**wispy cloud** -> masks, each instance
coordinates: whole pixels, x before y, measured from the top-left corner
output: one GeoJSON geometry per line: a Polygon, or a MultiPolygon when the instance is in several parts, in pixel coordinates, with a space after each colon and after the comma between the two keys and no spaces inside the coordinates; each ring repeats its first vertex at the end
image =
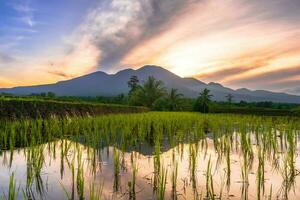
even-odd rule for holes
{"type": "Polygon", "coordinates": [[[34,9],[29,6],[28,2],[25,1],[23,2],[18,4],[18,3],[15,4],[11,4],[13,8],[17,11],[27,13],[31,13],[35,11],[34,9]],[[25,4],[23,3],[25,2],[25,4]]]}
{"type": "Polygon", "coordinates": [[[22,1],[10,3],[11,7],[20,14],[20,17],[17,17],[16,19],[25,24],[29,26],[30,27],[34,27],[37,23],[34,16],[34,12],[37,11],[30,6],[30,1],[25,0],[23,1],[22,1]]]}
{"type": "Polygon", "coordinates": [[[70,78],[73,77],[68,74],[63,72],[64,71],[59,71],[53,70],[55,71],[48,70],[50,71],[46,71],[50,74],[53,75],[60,77],[66,78],[70,78]]]}
{"type": "Polygon", "coordinates": [[[17,19],[30,27],[34,27],[36,25],[36,21],[34,19],[33,15],[25,15],[27,16],[23,16],[18,18],[17,19]]]}
{"type": "Polygon", "coordinates": [[[4,63],[8,64],[16,61],[17,59],[13,57],[0,52],[0,63],[4,63]]]}

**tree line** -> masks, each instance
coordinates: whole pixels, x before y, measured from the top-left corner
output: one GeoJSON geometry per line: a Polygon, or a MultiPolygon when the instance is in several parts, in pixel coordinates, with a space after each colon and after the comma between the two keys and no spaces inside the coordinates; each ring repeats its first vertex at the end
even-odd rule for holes
{"type": "MultiPolygon", "coordinates": [[[[168,92],[162,81],[156,79],[152,76],[148,77],[148,78],[142,85],[137,76],[132,76],[128,82],[128,86],[130,89],[128,94],[129,100],[130,105],[140,106],[144,106],[153,109],[151,110],[170,111],[180,111],[184,109],[184,95],[180,93],[177,88],[173,88],[168,92]]],[[[209,90],[205,88],[202,92],[200,92],[199,96],[194,103],[193,110],[196,111],[207,113],[209,112],[210,102],[211,104],[213,95],[211,95],[209,90]]]]}
{"type": "Polygon", "coordinates": [[[116,96],[100,96],[92,97],[84,96],[86,97],[70,96],[56,96],[56,94],[52,92],[44,92],[37,94],[33,94],[26,96],[15,96],[11,94],[6,94],[4,93],[0,94],[0,98],[21,98],[54,100],[70,102],[86,102],[110,104],[115,104],[139,106],[147,107],[155,111],[194,111],[206,113],[211,112],[232,113],[230,112],[239,113],[255,113],[258,111],[266,112],[265,109],[269,109],[273,112],[284,112],[291,111],[300,113],[300,108],[299,104],[283,103],[277,103],[269,101],[259,102],[250,102],[242,101],[236,102],[232,94],[227,94],[225,97],[226,101],[212,101],[213,96],[210,91],[206,88],[199,92],[198,98],[187,98],[175,88],[167,89],[162,81],[156,79],[152,76],[148,77],[145,81],[141,82],[137,76],[131,76],[127,83],[129,88],[128,94],[120,94],[116,96]]]}

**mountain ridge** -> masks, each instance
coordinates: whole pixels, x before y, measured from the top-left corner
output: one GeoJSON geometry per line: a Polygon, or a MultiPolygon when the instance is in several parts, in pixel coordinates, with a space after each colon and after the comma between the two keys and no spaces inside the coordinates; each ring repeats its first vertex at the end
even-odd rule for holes
{"type": "Polygon", "coordinates": [[[149,76],[154,76],[155,78],[164,82],[167,89],[176,88],[187,97],[193,98],[198,96],[200,91],[205,88],[209,89],[214,96],[214,100],[220,101],[224,101],[226,97],[229,93],[233,95],[235,101],[240,101],[242,100],[250,102],[255,101],[267,101],[293,103],[300,103],[300,96],[274,92],[263,90],[250,90],[246,88],[241,88],[235,90],[214,82],[206,83],[192,77],[183,78],[175,74],[160,66],[147,65],[137,69],[124,69],[114,74],[110,74],[100,71],[95,72],[71,79],[50,84],[30,86],[22,86],[11,88],[0,88],[0,93],[9,93],[17,95],[28,95],[33,93],[52,92],[59,96],[115,96],[122,93],[128,93],[129,89],[127,83],[130,77],[134,75],[138,77],[142,84],[149,76]]]}

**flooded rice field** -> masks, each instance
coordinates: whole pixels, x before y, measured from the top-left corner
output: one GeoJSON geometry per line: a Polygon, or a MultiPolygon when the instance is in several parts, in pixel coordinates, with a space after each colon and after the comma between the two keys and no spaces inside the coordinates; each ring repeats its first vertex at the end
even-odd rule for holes
{"type": "Polygon", "coordinates": [[[300,126],[298,118],[268,117],[263,117],[228,115],[205,115],[190,113],[149,113],[145,114],[121,115],[92,118],[80,118],[39,120],[12,122],[1,122],[0,129],[0,199],[300,199],[300,160],[299,155],[300,147],[298,143],[300,126]]]}

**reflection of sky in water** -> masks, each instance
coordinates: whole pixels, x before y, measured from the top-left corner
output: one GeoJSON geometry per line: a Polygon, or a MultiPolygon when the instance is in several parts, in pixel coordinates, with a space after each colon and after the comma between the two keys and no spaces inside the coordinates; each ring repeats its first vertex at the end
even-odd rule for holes
{"type": "MultiPolygon", "coordinates": [[[[115,193],[113,191],[114,176],[113,155],[113,147],[105,148],[96,157],[96,173],[93,177],[92,168],[91,151],[88,155],[88,149],[81,145],[79,146],[83,154],[82,159],[84,164],[85,180],[85,194],[88,200],[90,183],[94,183],[97,187],[103,186],[103,196],[107,199],[128,199],[129,195],[128,182],[131,181],[131,152],[124,152],[124,168],[121,167],[119,191],[115,193]]],[[[218,157],[213,145],[212,139],[208,139],[208,147],[206,151],[202,149],[199,142],[199,153],[197,159],[197,190],[199,197],[205,197],[206,193],[206,179],[205,175],[209,158],[211,158],[215,193],[219,195],[221,191],[222,185],[224,186],[222,191],[225,198],[234,199],[241,199],[242,190],[241,165],[242,160],[240,152],[233,150],[230,157],[231,161],[231,183],[229,191],[226,187],[226,165],[225,158],[216,166],[218,157]]],[[[56,146],[50,145],[50,154],[48,146],[46,144],[44,150],[45,160],[41,175],[45,192],[43,198],[46,199],[66,199],[66,194],[63,188],[70,193],[72,186],[72,174],[66,158],[71,162],[75,151],[73,143],[63,161],[64,171],[61,179],[61,142],[56,142],[56,146]]],[[[179,199],[193,199],[194,194],[191,180],[189,167],[190,149],[189,144],[186,144],[177,146],[173,149],[165,149],[161,156],[161,162],[168,170],[168,177],[166,195],[167,200],[171,198],[172,189],[171,174],[173,170],[172,163],[172,153],[175,152],[175,157],[178,162],[177,194],[179,199]]],[[[25,154],[26,150],[14,150],[12,166],[9,168],[10,152],[2,152],[0,159],[0,194],[7,193],[9,181],[9,175],[14,172],[18,185],[22,188],[18,198],[23,199],[22,189],[26,189],[26,179],[27,167],[25,154]]],[[[152,185],[153,179],[153,157],[140,153],[136,153],[138,170],[135,190],[137,199],[150,199],[154,198],[152,185]]],[[[271,184],[272,186],[272,198],[276,198],[279,193],[282,182],[281,174],[277,171],[273,169],[268,159],[273,159],[266,157],[265,164],[265,184],[264,197],[269,196],[271,184]]],[[[258,166],[257,154],[255,156],[253,166],[249,172],[248,199],[257,199],[257,180],[256,173],[258,166]]],[[[300,199],[300,191],[298,190],[299,176],[296,177],[295,191],[291,190],[289,194],[289,199],[300,199]]],[[[148,146],[146,149],[141,149],[141,152],[150,152],[154,150],[148,146]]],[[[296,163],[296,168],[300,166],[300,160],[297,156],[296,163]]],[[[32,189],[36,192],[36,185],[33,183],[32,189]]],[[[75,160],[75,169],[77,169],[77,160],[75,160]]],[[[77,198],[75,184],[75,199],[77,198]]],[[[41,198],[35,193],[37,199],[41,198]]],[[[254,153],[256,153],[256,148],[254,147],[254,153]]]]}

